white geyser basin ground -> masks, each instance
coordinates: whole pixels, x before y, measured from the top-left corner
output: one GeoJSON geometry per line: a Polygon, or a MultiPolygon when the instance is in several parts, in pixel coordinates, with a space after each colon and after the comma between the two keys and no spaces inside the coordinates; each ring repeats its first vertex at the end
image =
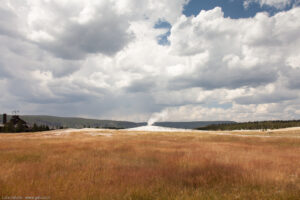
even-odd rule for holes
{"type": "MultiPolygon", "coordinates": [[[[224,131],[207,131],[201,130],[185,129],[165,127],[149,125],[143,126],[132,128],[119,130],[101,129],[86,128],[84,129],[71,129],[55,130],[47,132],[42,132],[42,135],[45,137],[72,136],[74,132],[86,135],[95,136],[99,136],[112,137],[121,134],[129,135],[133,135],[146,134],[152,132],[192,132],[196,134],[222,135],[223,136],[247,137],[256,137],[273,138],[277,137],[278,138],[283,137],[296,138],[300,138],[300,127],[287,128],[283,129],[269,130],[246,130],[224,131]]],[[[25,136],[28,137],[28,134],[25,136]]]]}
{"type": "Polygon", "coordinates": [[[148,126],[143,126],[132,128],[126,129],[124,130],[133,131],[141,131],[158,132],[184,132],[188,131],[190,132],[194,130],[190,129],[183,129],[175,128],[163,127],[159,126],[147,125],[148,126]]]}

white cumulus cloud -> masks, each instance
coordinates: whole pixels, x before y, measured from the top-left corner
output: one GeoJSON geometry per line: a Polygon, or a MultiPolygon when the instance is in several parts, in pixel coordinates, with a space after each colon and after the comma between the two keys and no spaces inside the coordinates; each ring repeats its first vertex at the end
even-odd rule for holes
{"type": "Polygon", "coordinates": [[[136,0],[82,1],[76,0],[12,1],[4,0],[0,7],[0,90],[4,97],[0,99],[0,110],[8,112],[17,109],[28,114],[45,114],[69,116],[84,116],[127,120],[146,121],[153,113],[161,120],[236,120],[283,119],[299,118],[300,64],[300,20],[300,8],[296,7],[270,16],[265,13],[258,13],[254,18],[236,19],[225,18],[222,9],[217,7],[211,10],[201,12],[196,16],[187,17],[182,14],[183,7],[188,1],[158,0],[140,1],[136,0]],[[158,44],[157,38],[168,30],[153,28],[158,20],[170,22],[171,26],[169,39],[170,45],[163,46],[158,44]]]}

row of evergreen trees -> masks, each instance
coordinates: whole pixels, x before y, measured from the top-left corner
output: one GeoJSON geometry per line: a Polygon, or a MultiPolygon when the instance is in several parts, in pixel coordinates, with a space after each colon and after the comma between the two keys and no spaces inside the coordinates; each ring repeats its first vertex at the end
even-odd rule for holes
{"type": "Polygon", "coordinates": [[[33,132],[46,131],[50,130],[49,126],[45,125],[39,125],[35,124],[31,127],[29,127],[25,126],[22,122],[20,122],[15,125],[13,123],[9,122],[5,124],[3,128],[0,129],[0,132],[7,133],[11,133],[28,132],[33,132]]]}
{"type": "Polygon", "coordinates": [[[199,130],[255,130],[259,129],[263,130],[272,129],[286,128],[293,127],[300,127],[300,120],[292,120],[288,121],[271,121],[249,122],[239,123],[223,124],[219,124],[211,125],[204,127],[196,128],[199,130]]]}

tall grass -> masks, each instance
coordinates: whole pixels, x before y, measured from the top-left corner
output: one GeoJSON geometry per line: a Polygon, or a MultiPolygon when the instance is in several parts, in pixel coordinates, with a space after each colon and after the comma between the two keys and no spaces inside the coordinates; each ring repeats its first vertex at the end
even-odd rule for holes
{"type": "Polygon", "coordinates": [[[150,134],[150,135],[102,137],[76,136],[64,138],[46,139],[37,137],[29,139],[25,137],[7,136],[0,136],[0,197],[15,196],[48,196],[52,199],[201,199],[300,199],[300,139],[242,138],[238,139],[227,136],[198,137],[191,135],[187,136],[183,134],[150,134]]]}

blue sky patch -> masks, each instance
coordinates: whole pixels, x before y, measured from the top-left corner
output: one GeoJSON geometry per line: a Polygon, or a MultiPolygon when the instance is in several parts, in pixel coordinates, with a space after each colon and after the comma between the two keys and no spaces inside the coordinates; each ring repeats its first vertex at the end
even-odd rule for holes
{"type": "Polygon", "coordinates": [[[155,25],[154,28],[159,29],[168,29],[168,31],[164,34],[158,36],[157,39],[158,44],[163,45],[163,46],[166,45],[170,45],[170,41],[168,39],[169,35],[170,37],[171,31],[170,33],[171,25],[171,24],[166,21],[159,20],[155,25]]]}
{"type": "MultiPolygon", "coordinates": [[[[242,0],[190,0],[190,1],[184,8],[183,14],[187,16],[196,15],[194,16],[198,15],[201,10],[210,10],[216,7],[221,7],[224,13],[224,17],[229,17],[234,19],[243,18],[247,18],[255,16],[257,12],[268,12],[270,16],[271,16],[281,11],[281,10],[276,9],[275,7],[267,6],[265,5],[261,7],[258,3],[250,3],[248,8],[244,8],[244,1],[242,0]]],[[[297,0],[293,0],[291,4],[291,5],[286,6],[284,10],[288,10],[290,9],[296,4],[297,0]]]]}

